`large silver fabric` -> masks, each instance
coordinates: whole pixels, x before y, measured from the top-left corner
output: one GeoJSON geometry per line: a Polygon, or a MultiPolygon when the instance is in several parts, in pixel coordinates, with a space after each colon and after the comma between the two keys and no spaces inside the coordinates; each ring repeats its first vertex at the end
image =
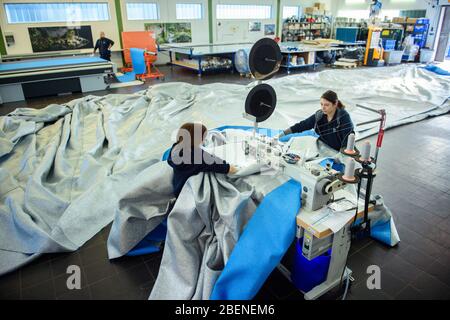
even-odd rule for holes
{"type": "MultiPolygon", "coordinates": [[[[114,219],[119,207],[119,200],[129,194],[132,186],[142,174],[153,174],[149,168],[158,162],[162,154],[172,143],[171,137],[182,123],[189,121],[202,121],[209,129],[225,125],[250,125],[242,116],[246,95],[254,84],[247,86],[218,83],[200,86],[183,83],[168,83],[154,86],[135,94],[113,94],[102,97],[89,96],[61,105],[51,105],[44,109],[18,109],[9,115],[0,118],[0,274],[10,271],[45,252],[74,251],[114,219]]],[[[260,125],[266,127],[283,129],[310,115],[319,108],[319,98],[323,91],[332,89],[337,92],[348,109],[355,123],[372,119],[378,116],[356,107],[356,103],[387,110],[388,127],[419,120],[427,116],[449,112],[450,80],[410,64],[399,67],[349,70],[332,70],[286,77],[268,81],[275,89],[278,97],[278,105],[272,117],[260,125]]],[[[357,129],[358,139],[376,132],[377,123],[357,129]]]]}

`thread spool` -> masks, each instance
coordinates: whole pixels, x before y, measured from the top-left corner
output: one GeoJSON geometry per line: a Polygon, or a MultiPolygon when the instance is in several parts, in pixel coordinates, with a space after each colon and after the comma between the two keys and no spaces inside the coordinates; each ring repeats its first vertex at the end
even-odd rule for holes
{"type": "Polygon", "coordinates": [[[365,143],[364,143],[361,151],[361,155],[359,159],[359,161],[364,162],[370,162],[370,152],[371,146],[369,141],[365,141],[365,143]]]}
{"type": "Polygon", "coordinates": [[[355,163],[354,159],[350,158],[348,158],[345,165],[345,171],[343,176],[342,177],[343,180],[352,182],[356,180],[356,178],[354,174],[355,172],[355,163]]]}
{"type": "Polygon", "coordinates": [[[345,153],[350,154],[355,154],[356,152],[354,148],[355,140],[355,135],[356,134],[352,133],[348,136],[347,146],[345,150],[345,153]]]}

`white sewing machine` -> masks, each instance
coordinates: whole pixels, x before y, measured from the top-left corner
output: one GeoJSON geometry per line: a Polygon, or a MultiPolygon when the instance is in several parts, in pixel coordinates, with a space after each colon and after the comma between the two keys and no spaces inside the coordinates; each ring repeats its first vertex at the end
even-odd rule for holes
{"type": "Polygon", "coordinates": [[[276,139],[262,135],[254,134],[245,139],[242,143],[246,155],[254,158],[256,162],[264,164],[274,169],[282,172],[302,184],[302,208],[310,211],[314,211],[323,207],[331,200],[333,193],[345,187],[346,183],[338,179],[339,173],[331,168],[330,166],[324,167],[319,164],[317,160],[309,162],[305,162],[305,156],[301,155],[297,161],[290,159],[285,155],[286,145],[282,144],[276,139]]]}

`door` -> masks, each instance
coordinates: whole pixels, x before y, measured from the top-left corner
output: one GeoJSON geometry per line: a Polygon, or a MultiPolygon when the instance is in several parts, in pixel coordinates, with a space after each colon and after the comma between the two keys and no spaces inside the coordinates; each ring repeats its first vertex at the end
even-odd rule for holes
{"type": "Polygon", "coordinates": [[[440,62],[444,61],[445,57],[445,56],[449,54],[448,51],[450,35],[450,7],[448,6],[447,6],[442,8],[441,15],[442,13],[444,17],[442,21],[441,31],[438,38],[438,44],[435,57],[435,61],[440,61],[440,62]]]}

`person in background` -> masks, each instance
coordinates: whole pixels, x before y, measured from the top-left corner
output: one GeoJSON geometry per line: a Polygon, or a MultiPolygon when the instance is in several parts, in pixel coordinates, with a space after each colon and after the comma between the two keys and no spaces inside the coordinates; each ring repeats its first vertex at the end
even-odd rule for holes
{"type": "Polygon", "coordinates": [[[328,90],[322,95],[320,100],[321,106],[321,110],[319,110],[308,118],[283,131],[279,136],[280,137],[290,134],[297,133],[312,129],[319,135],[319,139],[332,148],[339,151],[341,147],[346,146],[348,135],[354,131],[354,127],[351,119],[349,113],[345,110],[345,106],[341,102],[335,92],[328,90]]]}
{"type": "Polygon", "coordinates": [[[111,40],[105,37],[105,33],[104,32],[100,32],[100,37],[96,42],[93,53],[95,54],[97,49],[99,50],[100,58],[105,59],[103,60],[111,61],[111,48],[114,44],[114,41],[111,40]]]}
{"type": "Polygon", "coordinates": [[[203,143],[207,133],[207,129],[203,124],[197,123],[186,123],[182,125],[177,134],[177,141],[171,148],[167,162],[173,169],[174,173],[172,182],[175,196],[178,196],[187,180],[192,176],[196,175],[201,172],[212,172],[226,174],[233,174],[237,172],[237,168],[230,165],[221,159],[210,154],[200,148],[203,143]]]}

